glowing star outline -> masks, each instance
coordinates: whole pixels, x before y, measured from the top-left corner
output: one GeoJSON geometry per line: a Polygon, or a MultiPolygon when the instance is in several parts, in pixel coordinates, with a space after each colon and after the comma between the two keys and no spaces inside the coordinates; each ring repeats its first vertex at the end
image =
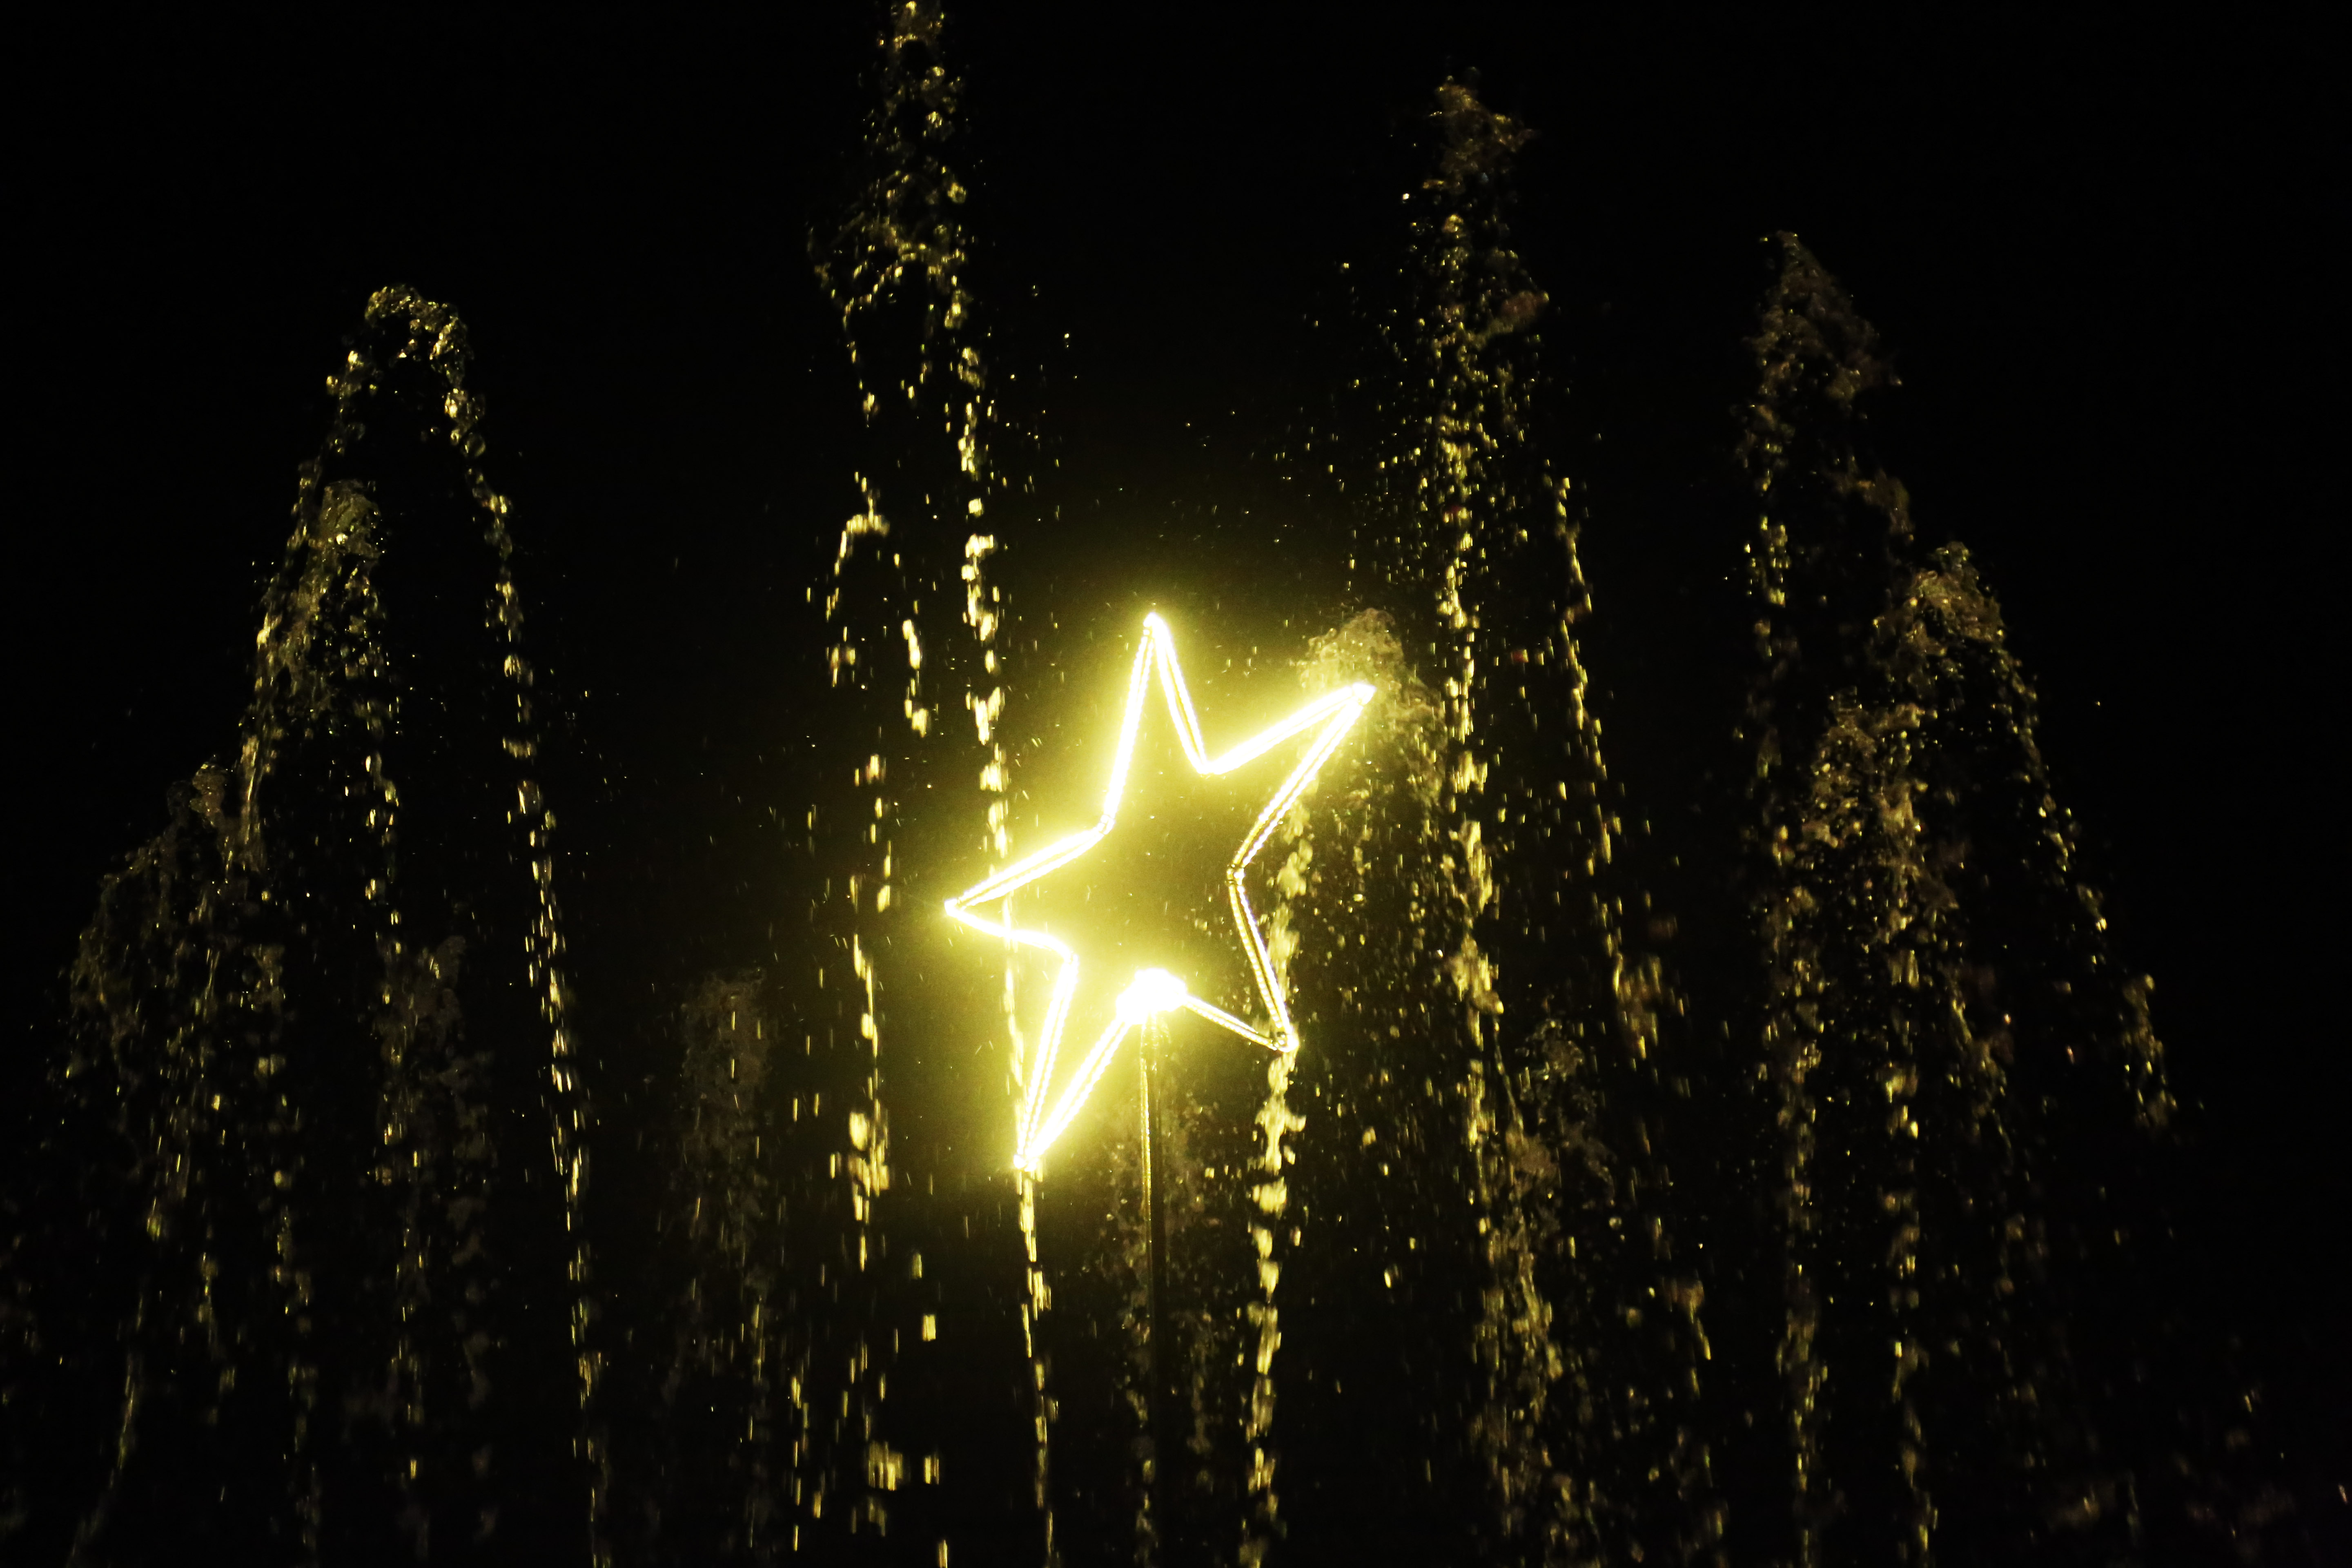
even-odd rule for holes
{"type": "Polygon", "coordinates": [[[1155,1015],[1183,1009],[1262,1047],[1289,1056],[1299,1047],[1285,994],[1249,900],[1244,875],[1274,830],[1352,727],[1374,694],[1372,687],[1359,682],[1318,698],[1292,715],[1217,757],[1209,757],[1168,625],[1154,612],[1147,616],[1129,679],[1120,733],[1100,816],[1093,826],[1065,837],[946,901],[946,912],[960,922],[1013,944],[1052,953],[1060,961],[1019,1121],[1015,1168],[1034,1175],[1042,1170],[1043,1156],[1083,1106],[1129,1035],[1155,1015]],[[1186,758],[1202,776],[1217,776],[1250,762],[1284,742],[1320,724],[1322,731],[1263,810],[1228,864],[1225,879],[1235,926],[1272,1027],[1271,1035],[1189,993],[1181,979],[1163,969],[1143,969],[1117,1000],[1114,1018],[1088,1051],[1049,1112],[1045,1102],[1076,987],[1081,961],[1070,947],[1047,932],[1013,925],[1009,910],[994,921],[974,912],[975,905],[1002,904],[1023,887],[1076,860],[1108,837],[1116,825],[1149,689],[1155,671],[1186,758]]]}

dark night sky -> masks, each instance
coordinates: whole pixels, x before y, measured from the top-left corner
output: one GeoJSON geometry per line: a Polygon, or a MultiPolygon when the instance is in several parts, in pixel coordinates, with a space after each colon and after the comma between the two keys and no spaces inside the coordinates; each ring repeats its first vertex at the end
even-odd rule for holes
{"type": "MultiPolygon", "coordinates": [[[[1445,69],[1479,67],[1487,99],[1540,131],[1520,181],[1520,247],[1554,302],[1546,353],[1566,389],[1564,467],[1587,485],[1593,663],[1615,768],[1644,816],[1685,812],[1731,765],[1742,510],[1727,462],[1766,231],[1801,232],[1893,344],[1905,383],[1878,431],[1927,529],[1970,542],[2044,696],[2044,747],[2092,847],[2126,959],[2158,976],[2158,1021],[2195,1119],[2210,1261],[2287,1365],[2352,1305],[2319,1266],[2352,1189],[2336,1145],[2346,1088],[2332,746],[2338,557],[2322,431],[2340,310],[2318,282],[2330,144],[2314,37],[2175,23],[1957,18],[1890,35],[1861,23],[1683,20],[1638,27],[1463,7],[1393,23],[1361,11],[1164,8],[1157,33],[1121,10],[1022,5],[955,12],[949,47],[966,70],[983,303],[1001,331],[997,364],[1047,390],[1037,419],[1079,485],[1122,486],[1169,529],[1242,492],[1324,363],[1306,319],[1335,295],[1338,263],[1393,269],[1409,121],[1445,69]]],[[[505,28],[418,19],[323,31],[50,34],[20,48],[11,199],[18,437],[8,626],[19,829],[7,1048],[31,1052],[100,872],[162,823],[163,787],[233,736],[262,580],[285,541],[295,470],[324,426],[323,379],[370,289],[400,279],[458,307],[473,328],[495,479],[514,500],[537,639],[591,749],[625,773],[591,832],[657,846],[694,771],[677,757],[763,689],[809,677],[765,631],[799,592],[848,505],[826,438],[851,413],[838,347],[806,263],[806,234],[845,198],[868,12],[656,37],[621,22],[505,28]]]]}

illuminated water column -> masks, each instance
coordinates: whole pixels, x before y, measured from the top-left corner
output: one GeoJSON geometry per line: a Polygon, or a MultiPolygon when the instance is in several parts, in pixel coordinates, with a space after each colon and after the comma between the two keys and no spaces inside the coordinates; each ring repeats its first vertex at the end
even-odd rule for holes
{"type": "Polygon", "coordinates": [[[1299,1501],[1292,1530],[1365,1544],[1408,1538],[1492,1561],[1700,1554],[1719,1525],[1696,1398],[1706,1350],[1694,1268],[1678,1254],[1668,1159],[1679,1091],[1668,1070],[1677,999],[1652,942],[1659,923],[1620,851],[1631,825],[1606,766],[1580,640],[1591,599],[1579,555],[1585,506],[1543,440],[1545,404],[1560,391],[1546,354],[1550,307],[1510,235],[1512,176],[1530,130],[1450,79],[1423,121],[1424,176],[1404,192],[1391,268],[1356,265],[1391,329],[1342,385],[1301,479],[1353,521],[1350,587],[1368,611],[1317,639],[1311,684],[1352,678],[1378,685],[1385,711],[1363,742],[1380,763],[1371,796],[1306,813],[1285,846],[1302,896],[1291,915],[1294,971],[1325,996],[1328,1049],[1293,1079],[1286,1099],[1306,1119],[1289,1188],[1307,1215],[1285,1272],[1298,1352],[1277,1424],[1299,1501]]]}
{"type": "Polygon", "coordinates": [[[589,1104],[572,1028],[553,842],[507,499],[488,484],[466,327],[447,307],[396,287],[377,292],[328,384],[334,416],[316,459],[303,466],[285,557],[265,596],[250,698],[230,753],[179,792],[173,824],[108,881],[78,960],[60,1103],[100,1112],[62,1154],[128,1179],[69,1206],[75,1268],[98,1281],[68,1339],[112,1338],[96,1370],[108,1393],[110,1467],[92,1499],[58,1488],[89,1551],[121,1560],[248,1552],[272,1540],[297,1559],[336,1561],[384,1549],[554,1552],[553,1561],[594,1560],[606,1475],[584,1210],[589,1104]]]}
{"type": "Polygon", "coordinates": [[[1751,913],[1759,957],[1755,1067],[1770,1086],[1778,1169],[1780,1438],[1797,1560],[2014,1560],[2037,1552],[2129,1554],[2136,1526],[2123,1463],[2135,1435],[2095,1390],[2133,1386],[2125,1302],[2085,1313],[2105,1280],[2128,1278],[2129,1177],[2171,1110],[2145,980],[2120,967],[2034,738],[2032,692],[2006,642],[2000,610],[1962,546],[1923,538],[1903,484],[1871,460],[1864,419],[1895,380],[1873,329],[1810,251],[1783,234],[1753,349],[1759,381],[1739,444],[1759,510],[1748,554],[1758,651],[1743,740],[1752,748],[1751,913]],[[2109,1325],[2071,1340],[2064,1324],[2075,1316],[2109,1325]]]}
{"type": "Polygon", "coordinates": [[[803,1263],[840,1246],[840,1300],[821,1295],[803,1315],[812,1342],[803,1403],[812,1425],[795,1501],[806,1547],[887,1530],[891,1552],[952,1558],[960,1536],[1043,1539],[1049,1531],[1042,1371],[1023,1343],[1035,1280],[1026,1267],[1021,1176],[981,1153],[975,1111],[1007,1096],[1008,975],[944,988],[919,978],[944,967],[928,955],[945,865],[1004,859],[1012,758],[1005,738],[1014,639],[998,563],[1018,542],[1025,487],[1003,468],[988,341],[971,284],[966,187],[954,166],[962,93],[940,6],[927,1],[880,7],[875,96],[865,120],[858,193],[818,252],[818,279],[837,315],[861,412],[834,561],[814,590],[826,644],[814,731],[821,753],[808,821],[808,963],[790,984],[825,1106],[799,1136],[794,1161],[831,1216],[794,1240],[803,1263]],[[808,1494],[821,1485],[833,1494],[821,1519],[808,1494]]]}

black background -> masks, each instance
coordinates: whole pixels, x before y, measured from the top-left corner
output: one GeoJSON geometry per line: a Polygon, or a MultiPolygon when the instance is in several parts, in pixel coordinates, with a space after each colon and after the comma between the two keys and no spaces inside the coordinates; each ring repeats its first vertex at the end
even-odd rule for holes
{"type": "MultiPolygon", "coordinates": [[[[1318,394],[1339,267],[1395,272],[1412,122],[1444,72],[1477,67],[1487,100],[1538,130],[1519,179],[1518,240],[1553,305],[1545,331],[1599,610],[1588,646],[1614,770],[1639,816],[1680,821],[1734,773],[1744,509],[1728,460],[1769,230],[1801,233],[1888,340],[1904,382],[1876,430],[1927,531],[1969,541],[2043,696],[2043,747],[2086,836],[2126,963],[2149,970],[2186,1121],[2199,1321],[2247,1332],[2304,1473],[2341,1466],[2351,1295],[2326,1261],[2344,1237],[2341,784],[2334,766],[2341,492],[2331,479],[2339,306],[2321,283],[2323,214],[2340,209],[2340,123],[2325,110],[2316,37],[2190,16],[2058,22],[2027,14],[1906,22],[1686,17],[1633,27],[1561,9],[1380,17],[1361,8],[1125,11],[1022,4],[954,13],[947,47],[964,75],[979,283],[1005,395],[1068,476],[1218,548],[1207,505],[1265,490],[1264,463],[1318,394]]],[[[500,25],[405,13],[347,24],[37,31],[19,38],[10,197],[14,460],[6,617],[15,837],[5,1087],[26,1093],[96,879],[163,822],[164,786],[233,741],[262,583],[288,533],[294,473],[325,426],[324,380],[370,289],[401,279],[457,307],[473,329],[494,481],[514,500],[521,582],[572,757],[575,928],[592,1007],[601,944],[695,942],[693,840],[719,788],[697,759],[788,714],[817,671],[786,634],[853,494],[834,454],[855,402],[807,246],[849,198],[872,15],[855,5],[740,28],[603,20],[500,25]],[[638,899],[596,894],[596,854],[632,867],[638,899]]],[[[1000,520],[1034,560],[1058,541],[1052,521],[1000,520]]]]}

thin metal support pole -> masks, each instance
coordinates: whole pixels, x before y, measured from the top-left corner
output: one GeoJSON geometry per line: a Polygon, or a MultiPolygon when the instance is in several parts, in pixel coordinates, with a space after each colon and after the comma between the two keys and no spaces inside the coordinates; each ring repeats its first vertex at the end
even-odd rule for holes
{"type": "Polygon", "coordinates": [[[1162,1131],[1163,1059],[1168,1032],[1165,1021],[1155,1016],[1144,1024],[1141,1069],[1143,1197],[1148,1231],[1147,1310],[1150,1391],[1147,1404],[1153,1467],[1148,1483],[1156,1533],[1164,1542],[1172,1521],[1164,1505],[1171,1495],[1174,1436],[1171,1419],[1169,1364],[1172,1351],[1168,1335],[1166,1237],[1162,1131]]]}

